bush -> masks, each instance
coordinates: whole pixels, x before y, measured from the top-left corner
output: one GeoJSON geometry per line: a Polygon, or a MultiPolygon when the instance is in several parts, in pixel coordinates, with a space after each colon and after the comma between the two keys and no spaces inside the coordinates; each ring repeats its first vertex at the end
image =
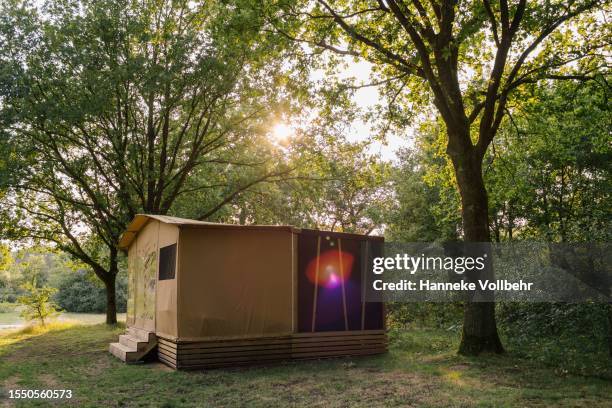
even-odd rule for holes
{"type": "Polygon", "coordinates": [[[2,287],[4,288],[0,288],[0,302],[5,303],[16,303],[19,296],[23,294],[23,291],[17,288],[18,289],[11,287],[2,287]]]}
{"type": "Polygon", "coordinates": [[[391,328],[399,328],[412,325],[420,327],[427,327],[449,329],[460,328],[463,314],[463,307],[461,303],[418,303],[391,303],[387,304],[388,316],[388,326],[391,328]]]}
{"type": "Polygon", "coordinates": [[[24,307],[21,312],[21,316],[28,321],[34,320],[38,320],[41,324],[44,327],[47,320],[57,315],[58,314],[57,307],[51,300],[52,295],[57,292],[57,288],[43,287],[39,288],[34,286],[35,285],[29,283],[22,286],[26,293],[26,294],[18,298],[18,303],[24,307]]]}
{"type": "MultiPolygon", "coordinates": [[[[100,281],[90,273],[80,271],[63,278],[59,285],[59,290],[55,297],[56,302],[65,310],[69,312],[82,313],[103,313],[106,309],[106,292],[100,281]]],[[[117,279],[116,285],[117,307],[118,312],[125,312],[127,302],[126,298],[127,288],[127,281],[121,274],[117,279]]]]}
{"type": "Polygon", "coordinates": [[[559,303],[499,303],[497,310],[497,314],[500,325],[504,330],[520,336],[533,336],[537,337],[548,336],[558,337],[563,336],[588,336],[594,339],[605,339],[607,335],[607,305],[594,303],[573,304],[559,303]]]}
{"type": "Polygon", "coordinates": [[[611,356],[608,343],[609,339],[608,305],[591,303],[577,304],[545,303],[501,303],[496,310],[501,333],[504,335],[507,348],[517,355],[558,367],[559,373],[563,374],[571,372],[583,375],[595,375],[607,378],[612,378],[611,356]]]}

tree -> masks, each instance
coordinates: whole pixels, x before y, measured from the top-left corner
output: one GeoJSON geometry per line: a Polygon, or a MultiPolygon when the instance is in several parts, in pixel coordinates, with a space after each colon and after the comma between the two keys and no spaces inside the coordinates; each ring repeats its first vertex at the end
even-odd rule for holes
{"type": "Polygon", "coordinates": [[[396,199],[396,205],[389,218],[389,224],[386,234],[393,240],[400,242],[409,242],[456,241],[461,222],[458,211],[457,194],[452,180],[448,180],[448,174],[445,158],[437,155],[438,146],[437,141],[438,133],[430,133],[431,128],[418,134],[415,148],[402,150],[399,155],[399,162],[394,172],[393,182],[396,199]]]}
{"type": "Polygon", "coordinates": [[[238,223],[264,223],[297,225],[301,227],[367,234],[381,230],[392,202],[390,180],[390,165],[381,160],[378,156],[367,152],[369,142],[349,143],[345,138],[332,135],[326,135],[307,142],[301,138],[299,151],[289,157],[290,165],[296,169],[291,178],[272,184],[261,184],[252,189],[236,202],[238,223]]]}
{"type": "MultiPolygon", "coordinates": [[[[542,82],[525,86],[509,106],[508,120],[504,121],[485,158],[484,175],[490,201],[490,227],[492,238],[499,242],[526,240],[569,243],[596,242],[609,242],[611,232],[610,223],[611,161],[608,129],[612,119],[609,103],[610,89],[603,77],[593,81],[542,82]]],[[[436,121],[422,125],[413,154],[400,156],[401,174],[397,189],[402,211],[406,211],[406,226],[400,217],[392,219],[391,230],[408,233],[419,226],[418,235],[435,231],[444,214],[458,213],[459,200],[444,200],[443,196],[455,191],[451,160],[443,156],[443,142],[436,121]],[[405,171],[418,165],[424,168],[415,182],[413,173],[405,171]],[[419,193],[402,195],[404,189],[411,191],[419,187],[419,193]],[[428,195],[423,183],[436,192],[435,196],[428,195]],[[429,223],[427,214],[437,213],[429,223]],[[425,229],[420,226],[424,219],[425,229]],[[418,216],[409,216],[418,211],[418,216]]],[[[608,304],[504,304],[498,310],[506,329],[515,333],[520,331],[529,338],[552,334],[543,328],[553,327],[571,338],[586,326],[595,325],[592,329],[599,334],[590,339],[589,347],[599,347],[600,335],[608,330],[608,342],[612,337],[611,325],[605,318],[612,320],[608,304]],[[564,319],[569,314],[573,319],[564,319]]],[[[606,283],[610,278],[594,264],[580,267],[581,280],[606,292],[606,283]]],[[[554,262],[575,262],[580,256],[567,256],[554,251],[554,262]]]]}
{"type": "MultiPolygon", "coordinates": [[[[85,313],[104,313],[106,305],[106,299],[104,287],[91,271],[85,270],[80,270],[76,271],[71,271],[58,277],[57,282],[57,286],[58,291],[53,298],[62,309],[68,312],[85,313]]],[[[120,313],[125,313],[127,304],[127,276],[120,274],[117,280],[117,311],[120,313]]]]}
{"type": "Polygon", "coordinates": [[[13,267],[13,276],[22,284],[31,284],[37,287],[40,287],[46,285],[49,277],[49,269],[47,263],[47,254],[36,249],[32,250],[26,251],[23,250],[19,251],[17,261],[13,267]]]}
{"type": "Polygon", "coordinates": [[[253,185],[286,177],[292,169],[277,164],[275,151],[263,149],[261,129],[280,100],[282,61],[275,59],[277,44],[259,40],[260,19],[248,10],[226,2],[156,1],[51,1],[39,8],[18,0],[1,3],[0,36],[3,46],[0,52],[0,115],[2,146],[17,162],[0,185],[2,218],[12,221],[3,227],[6,237],[50,242],[90,267],[105,284],[107,296],[107,324],[116,323],[115,285],[120,255],[117,243],[128,222],[138,213],[167,214],[178,198],[196,192],[206,192],[208,207],[200,207],[196,218],[208,219],[253,185]],[[233,177],[247,167],[252,178],[233,177]],[[193,174],[205,174],[198,183],[191,182],[193,174]],[[257,157],[248,156],[253,146],[259,147],[257,157]]]}
{"type": "Polygon", "coordinates": [[[18,302],[24,307],[20,315],[27,320],[38,320],[44,328],[46,320],[58,314],[56,305],[52,302],[50,300],[52,296],[57,290],[56,288],[44,287],[40,288],[31,283],[27,283],[22,287],[26,292],[26,294],[18,298],[18,302]]]}
{"type": "MultiPolygon", "coordinates": [[[[595,81],[566,81],[559,83],[544,83],[531,86],[521,92],[521,97],[511,107],[512,119],[500,128],[501,137],[497,140],[486,177],[493,199],[492,226],[497,236],[507,240],[532,239],[564,243],[609,242],[612,234],[611,221],[612,211],[609,205],[612,188],[612,149],[608,142],[612,113],[609,102],[611,89],[603,77],[595,81]]],[[[600,332],[607,333],[608,350],[612,356],[612,309],[611,305],[549,304],[543,305],[506,305],[504,309],[525,314],[532,328],[545,327],[552,320],[558,326],[579,327],[578,319],[583,322],[598,316],[607,316],[607,323],[600,332]],[[562,324],[552,319],[555,311],[564,317],[562,324]],[[566,315],[574,315],[576,319],[565,319],[566,315]]],[[[612,293],[612,282],[610,274],[597,268],[590,255],[580,269],[581,279],[606,293],[612,293]]],[[[571,256],[555,253],[553,262],[566,262],[571,256]]],[[[574,260],[581,258],[572,253],[574,260]]]]}
{"type": "MultiPolygon", "coordinates": [[[[580,1],[542,1],[529,4],[524,0],[511,4],[507,1],[491,2],[398,0],[352,1],[317,0],[314,5],[310,2],[288,4],[281,2],[277,10],[270,12],[270,24],[289,38],[305,43],[308,47],[328,50],[336,54],[355,57],[368,61],[374,66],[374,75],[391,96],[390,105],[405,104],[409,108],[428,101],[422,95],[428,95],[445,124],[447,140],[446,151],[452,162],[461,200],[463,239],[473,242],[490,241],[488,202],[482,171],[483,159],[507,112],[507,104],[513,92],[525,84],[545,79],[589,78],[602,69],[602,61],[598,56],[598,51],[609,37],[609,25],[594,16],[594,12],[603,2],[594,0],[580,1]],[[569,21],[575,22],[573,27],[562,30],[569,21]]],[[[465,307],[463,330],[459,353],[477,354],[483,351],[503,352],[503,348],[498,336],[493,302],[469,303],[465,307]]],[[[390,109],[390,115],[397,111],[401,115],[411,109],[390,109]]]]}
{"type": "Polygon", "coordinates": [[[545,239],[552,242],[608,242],[612,232],[610,228],[611,211],[608,204],[612,187],[610,175],[612,152],[607,141],[612,117],[609,105],[610,88],[603,80],[584,83],[569,81],[553,84],[540,84],[524,90],[521,99],[513,104],[512,121],[508,121],[495,147],[495,155],[491,155],[491,165],[487,177],[494,193],[497,211],[493,213],[498,222],[507,232],[506,237],[512,238],[513,230],[525,238],[545,239]],[[517,227],[517,221],[523,220],[523,227],[517,227]]]}

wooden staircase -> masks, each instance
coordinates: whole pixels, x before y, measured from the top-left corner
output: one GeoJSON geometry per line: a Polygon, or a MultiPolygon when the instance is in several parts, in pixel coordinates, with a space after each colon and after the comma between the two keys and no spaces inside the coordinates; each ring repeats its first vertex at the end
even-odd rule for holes
{"type": "Polygon", "coordinates": [[[114,343],[110,343],[109,348],[110,353],[126,363],[133,363],[141,360],[157,346],[157,338],[154,332],[151,332],[146,330],[133,327],[129,327],[126,333],[119,336],[119,342],[114,343]]]}

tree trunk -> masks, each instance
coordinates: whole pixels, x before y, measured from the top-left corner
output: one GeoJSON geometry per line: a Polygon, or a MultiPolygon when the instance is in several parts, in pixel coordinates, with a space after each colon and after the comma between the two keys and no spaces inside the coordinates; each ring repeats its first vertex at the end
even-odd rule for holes
{"type": "Polygon", "coordinates": [[[107,304],[106,307],[106,324],[116,324],[117,322],[116,290],[115,284],[116,280],[116,274],[110,274],[104,281],[106,289],[107,304]]]}
{"type": "MultiPolygon", "coordinates": [[[[490,242],[488,220],[488,198],[482,174],[482,158],[471,148],[469,151],[461,154],[451,154],[461,198],[462,208],[462,220],[464,232],[465,242],[490,242]]],[[[502,353],[504,350],[497,331],[494,302],[469,302],[465,303],[463,328],[461,342],[458,353],[466,355],[476,355],[482,352],[489,352],[502,353]]],[[[489,261],[485,272],[487,279],[493,279],[494,275],[489,261]]]]}

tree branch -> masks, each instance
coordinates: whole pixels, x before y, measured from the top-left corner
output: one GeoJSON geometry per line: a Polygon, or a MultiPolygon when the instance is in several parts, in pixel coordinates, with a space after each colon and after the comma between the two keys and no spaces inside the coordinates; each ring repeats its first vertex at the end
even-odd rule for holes
{"type": "Polygon", "coordinates": [[[393,61],[395,61],[404,66],[407,71],[419,76],[421,76],[419,67],[409,62],[400,56],[383,47],[381,44],[370,39],[357,32],[354,27],[351,26],[347,23],[323,0],[316,0],[328,10],[333,17],[334,21],[352,38],[357,41],[369,46],[393,61]]]}
{"type": "Polygon", "coordinates": [[[495,43],[498,48],[500,47],[500,43],[497,28],[497,22],[489,1],[490,0],[484,0],[483,3],[488,17],[491,25],[491,29],[495,43]]]}
{"type": "Polygon", "coordinates": [[[198,217],[197,216],[197,220],[204,220],[208,218],[218,211],[224,206],[234,200],[237,196],[253,186],[264,181],[268,180],[273,177],[277,177],[291,173],[295,169],[290,168],[284,171],[268,173],[247,183],[242,185],[237,188],[223,199],[215,206],[198,217]]]}

